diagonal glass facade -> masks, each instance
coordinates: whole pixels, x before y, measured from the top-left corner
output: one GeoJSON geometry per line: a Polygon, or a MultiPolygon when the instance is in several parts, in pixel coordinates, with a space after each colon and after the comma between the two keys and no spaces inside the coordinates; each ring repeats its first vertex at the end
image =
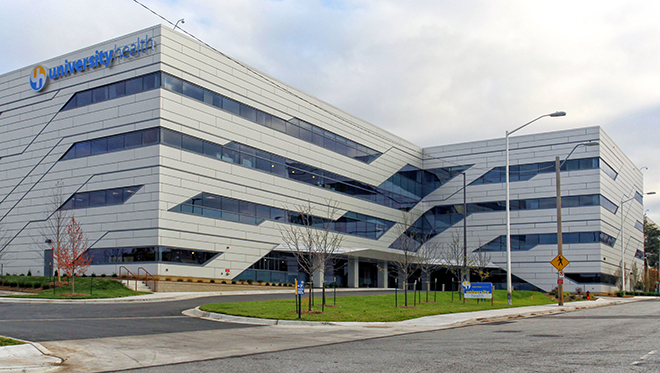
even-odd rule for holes
{"type": "MultiPolygon", "coordinates": [[[[212,218],[259,226],[264,220],[300,225],[306,225],[310,223],[298,212],[216,195],[208,193],[202,193],[174,207],[170,211],[200,215],[212,218]]],[[[323,229],[329,226],[331,231],[375,240],[379,238],[393,226],[394,222],[354,212],[347,212],[335,221],[320,217],[312,217],[311,222],[314,228],[323,229]]]]}

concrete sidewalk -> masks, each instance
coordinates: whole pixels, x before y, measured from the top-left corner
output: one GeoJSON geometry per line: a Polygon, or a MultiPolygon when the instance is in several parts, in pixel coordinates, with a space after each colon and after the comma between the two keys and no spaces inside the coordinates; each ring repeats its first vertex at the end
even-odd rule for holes
{"type": "MultiPolygon", "coordinates": [[[[24,295],[24,293],[0,291],[0,303],[4,302],[11,303],[93,303],[102,304],[107,303],[151,302],[174,301],[216,296],[243,295],[278,294],[293,294],[294,290],[290,288],[279,290],[251,290],[229,291],[205,292],[163,292],[117,298],[97,299],[53,299],[31,298],[16,298],[8,296],[10,295],[24,295]],[[5,297],[1,296],[8,295],[5,297]]],[[[336,289],[338,293],[375,291],[382,291],[388,289],[370,288],[344,288],[342,289],[336,289]]]]}
{"type": "Polygon", "coordinates": [[[62,362],[61,358],[53,356],[49,350],[37,343],[26,342],[26,344],[0,347],[0,372],[51,372],[56,371],[62,362]]]}
{"type": "MultiPolygon", "coordinates": [[[[280,348],[297,348],[301,342],[306,346],[347,341],[442,329],[507,319],[560,313],[581,309],[619,304],[656,298],[650,297],[629,298],[600,298],[595,301],[572,302],[564,306],[548,305],[510,308],[430,316],[405,321],[369,323],[359,322],[316,322],[285,320],[269,320],[230,316],[200,311],[198,308],[184,311],[184,315],[218,321],[273,326],[272,333],[265,330],[228,330],[223,333],[237,333],[227,336],[235,342],[236,351],[215,352],[207,351],[200,355],[199,349],[193,346],[191,350],[186,352],[179,346],[172,350],[171,341],[163,339],[172,337],[154,335],[150,336],[126,337],[115,341],[111,339],[53,342],[47,343],[51,349],[72,351],[68,356],[61,356],[70,364],[75,363],[79,367],[92,364],[100,371],[99,361],[111,361],[114,367],[127,368],[152,365],[154,361],[153,354],[159,355],[159,364],[201,359],[226,357],[236,353],[244,354],[248,346],[263,352],[269,349],[276,351],[280,348]],[[151,346],[147,358],[136,352],[136,346],[151,346]],[[287,329],[286,334],[295,335],[290,342],[283,341],[281,328],[287,329]],[[271,333],[273,340],[262,346],[257,342],[261,339],[268,341],[271,333]],[[135,353],[137,357],[126,358],[127,353],[135,353]],[[316,333],[307,332],[311,326],[316,333]]],[[[57,371],[62,360],[54,356],[40,344],[29,344],[18,346],[0,347],[0,372],[46,372],[57,371]]],[[[110,302],[163,301],[207,297],[210,293],[166,293],[99,301],[110,302]]],[[[204,331],[182,337],[217,339],[217,331],[204,331]]],[[[234,291],[216,295],[238,295],[234,291]]],[[[86,303],[90,300],[76,300],[81,303],[86,303]]],[[[246,294],[257,294],[262,292],[246,292],[246,294]]]]}

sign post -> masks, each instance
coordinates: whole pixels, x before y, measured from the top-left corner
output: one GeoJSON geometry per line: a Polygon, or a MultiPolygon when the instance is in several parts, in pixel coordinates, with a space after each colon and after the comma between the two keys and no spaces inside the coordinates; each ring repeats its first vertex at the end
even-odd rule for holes
{"type": "Polygon", "coordinates": [[[559,253],[550,263],[559,271],[558,276],[557,285],[558,283],[558,300],[559,300],[558,304],[561,306],[564,304],[563,299],[563,290],[564,274],[563,270],[570,262],[562,255],[561,250],[561,244],[559,253]]]}
{"type": "Polygon", "coordinates": [[[299,320],[301,317],[302,299],[302,295],[304,295],[304,281],[300,281],[296,280],[295,283],[296,292],[297,300],[297,308],[299,320]]]}

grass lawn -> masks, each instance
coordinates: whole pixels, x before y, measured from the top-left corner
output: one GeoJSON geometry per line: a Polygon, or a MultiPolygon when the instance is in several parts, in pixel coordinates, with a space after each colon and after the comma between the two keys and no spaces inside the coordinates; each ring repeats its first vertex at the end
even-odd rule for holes
{"type": "MultiPolygon", "coordinates": [[[[336,307],[326,307],[325,312],[321,313],[321,293],[315,290],[315,304],[312,309],[320,313],[303,313],[300,320],[317,321],[347,321],[370,322],[386,322],[406,320],[431,315],[536,305],[555,303],[554,299],[539,292],[525,291],[513,291],[513,306],[507,305],[507,295],[505,290],[496,290],[494,296],[494,303],[491,307],[491,300],[482,300],[478,302],[474,298],[461,302],[455,292],[453,302],[451,292],[437,292],[437,301],[433,303],[434,293],[429,294],[429,303],[425,303],[426,295],[422,293],[422,302],[413,307],[413,298],[410,292],[408,298],[408,307],[403,307],[404,301],[404,295],[399,291],[398,300],[399,307],[395,308],[395,295],[353,296],[338,297],[336,307]]],[[[293,292],[290,300],[230,303],[221,303],[207,304],[199,307],[204,311],[240,316],[244,316],[271,319],[284,319],[293,320],[298,319],[293,292]]],[[[332,292],[326,291],[326,305],[333,305],[332,292]]],[[[309,308],[306,301],[303,306],[303,312],[309,308]]]]}
{"type": "MultiPolygon", "coordinates": [[[[12,295],[8,297],[34,298],[59,299],[83,299],[112,298],[121,297],[144,294],[147,293],[134,291],[125,287],[114,279],[97,277],[96,278],[86,277],[77,277],[75,280],[75,295],[71,295],[72,291],[72,285],[66,285],[52,288],[52,286],[46,290],[42,290],[36,293],[20,295],[12,295]]],[[[20,277],[20,280],[37,282],[40,278],[42,282],[51,284],[52,278],[48,277],[26,276],[6,276],[6,282],[10,282],[10,278],[20,277]]],[[[7,290],[20,290],[18,289],[10,288],[7,290]]]]}
{"type": "Polygon", "coordinates": [[[9,338],[1,337],[0,338],[0,347],[7,346],[16,345],[20,345],[25,343],[23,342],[17,341],[9,338]]]}

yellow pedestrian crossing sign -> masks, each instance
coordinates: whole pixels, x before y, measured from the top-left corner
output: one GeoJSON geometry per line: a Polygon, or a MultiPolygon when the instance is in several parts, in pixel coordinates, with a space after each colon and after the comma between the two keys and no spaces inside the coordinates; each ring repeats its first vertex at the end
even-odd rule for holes
{"type": "Polygon", "coordinates": [[[550,262],[558,271],[563,271],[564,268],[570,263],[563,255],[559,254],[550,262]]]}

